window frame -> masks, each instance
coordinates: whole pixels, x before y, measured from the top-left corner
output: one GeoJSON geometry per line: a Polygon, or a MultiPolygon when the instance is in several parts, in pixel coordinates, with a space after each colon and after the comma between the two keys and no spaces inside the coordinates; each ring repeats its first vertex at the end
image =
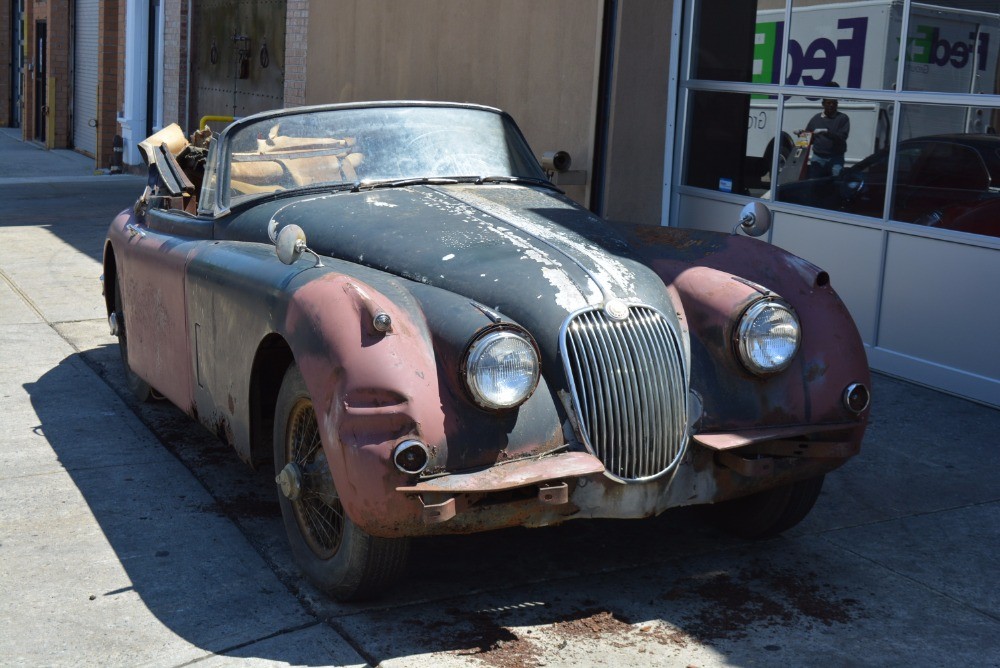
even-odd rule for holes
{"type": "MultiPolygon", "coordinates": [[[[777,103],[773,137],[778,146],[783,126],[785,106],[789,98],[801,97],[813,90],[823,90],[823,96],[841,100],[882,102],[891,106],[886,187],[881,218],[857,215],[798,204],[784,203],[772,198],[762,200],[775,210],[831,219],[841,222],[916,235],[960,241],[972,241],[977,245],[1000,248],[1000,237],[933,228],[893,219],[892,212],[896,187],[897,148],[900,141],[900,122],[905,105],[924,104],[1000,110],[1000,95],[883,89],[845,88],[835,89],[784,83],[782,76],[777,83],[762,83],[708,80],[694,78],[699,0],[684,0],[675,16],[680,26],[679,34],[686,36],[680,50],[674,141],[671,153],[673,158],[671,172],[674,180],[670,188],[670,221],[677,221],[680,195],[692,195],[743,204],[751,195],[729,193],[687,185],[689,151],[691,142],[687,132],[689,126],[692,94],[700,91],[723,92],[775,97],[777,103]]],[[[927,4],[903,0],[900,35],[908,35],[914,5],[927,4]]],[[[899,39],[895,81],[904,82],[906,40],[899,39]]],[[[780,72],[788,72],[788,45],[792,31],[787,29],[782,33],[780,72]]],[[[784,0],[784,19],[786,27],[792,25],[794,0],[784,0]]],[[[776,173],[779,157],[775,150],[770,168],[772,174],[776,173]]]]}

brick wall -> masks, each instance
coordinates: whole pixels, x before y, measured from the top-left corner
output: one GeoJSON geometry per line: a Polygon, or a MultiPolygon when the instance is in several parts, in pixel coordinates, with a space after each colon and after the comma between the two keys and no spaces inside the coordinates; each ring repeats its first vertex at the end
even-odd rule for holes
{"type": "MultiPolygon", "coordinates": [[[[54,84],[54,96],[48,92],[48,99],[54,101],[54,109],[50,108],[47,122],[54,124],[54,140],[46,140],[47,148],[65,148],[69,146],[70,92],[71,88],[70,67],[72,42],[70,27],[70,0],[48,0],[48,46],[49,57],[47,71],[49,85],[54,84]]],[[[48,137],[52,138],[53,134],[50,129],[48,137]]]]}
{"type": "Polygon", "coordinates": [[[188,4],[186,0],[166,0],[163,5],[164,19],[164,28],[163,43],[164,49],[163,66],[163,126],[176,122],[184,127],[186,123],[187,71],[187,60],[188,4]]]}
{"type": "Polygon", "coordinates": [[[68,146],[69,130],[69,69],[71,44],[70,33],[70,0],[35,0],[25,4],[28,46],[25,63],[32,63],[32,69],[26,72],[22,134],[25,139],[35,139],[38,131],[35,120],[36,93],[34,64],[36,60],[37,43],[36,22],[45,21],[47,30],[46,78],[47,98],[40,103],[53,102],[46,117],[46,135],[42,138],[48,148],[64,148],[68,146]]]}
{"type": "Polygon", "coordinates": [[[95,164],[97,168],[109,168],[112,162],[114,136],[119,132],[117,117],[120,106],[119,97],[120,84],[119,77],[119,70],[123,63],[120,51],[119,34],[120,28],[119,13],[124,14],[124,0],[101,0],[99,8],[99,28],[98,61],[99,81],[97,107],[97,116],[98,120],[95,164]]]}
{"type": "Polygon", "coordinates": [[[308,31],[309,7],[309,0],[287,0],[286,15],[284,101],[284,107],[300,106],[305,104],[306,63],[308,31]]]}

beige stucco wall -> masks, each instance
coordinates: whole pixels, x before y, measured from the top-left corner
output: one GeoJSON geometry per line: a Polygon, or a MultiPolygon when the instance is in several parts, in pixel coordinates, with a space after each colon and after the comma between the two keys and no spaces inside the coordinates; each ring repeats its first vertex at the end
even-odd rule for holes
{"type": "Polygon", "coordinates": [[[656,225],[660,224],[664,183],[664,154],[670,69],[671,27],[673,0],[620,0],[612,84],[612,102],[609,126],[609,140],[606,159],[604,216],[612,220],[656,225]]]}
{"type": "MultiPolygon", "coordinates": [[[[513,115],[535,151],[567,150],[573,158],[573,168],[587,169],[589,182],[593,153],[603,0],[460,0],[331,0],[309,3],[304,103],[311,104],[379,99],[421,99],[472,102],[501,107],[513,115]]],[[[582,188],[567,188],[568,194],[585,203],[590,193],[582,188]]]]}

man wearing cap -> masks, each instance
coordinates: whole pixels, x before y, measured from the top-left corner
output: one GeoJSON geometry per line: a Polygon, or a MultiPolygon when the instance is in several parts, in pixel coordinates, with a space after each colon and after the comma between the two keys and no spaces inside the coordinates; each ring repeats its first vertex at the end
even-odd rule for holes
{"type": "Polygon", "coordinates": [[[815,114],[807,124],[805,132],[812,132],[811,156],[808,171],[808,178],[839,175],[844,165],[848,137],[850,129],[850,121],[845,113],[838,111],[838,101],[834,99],[822,99],[823,112],[815,114]]]}

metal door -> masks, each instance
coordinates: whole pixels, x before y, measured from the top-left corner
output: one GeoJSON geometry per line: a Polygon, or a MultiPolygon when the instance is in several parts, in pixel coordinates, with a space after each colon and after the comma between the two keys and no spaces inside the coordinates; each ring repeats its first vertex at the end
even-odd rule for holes
{"type": "Polygon", "coordinates": [[[192,83],[191,128],[205,115],[242,117],[260,111],[283,107],[286,0],[204,0],[193,5],[192,83]]]}
{"type": "Polygon", "coordinates": [[[74,49],[72,143],[76,149],[92,156],[96,154],[97,128],[98,60],[99,0],[75,0],[75,16],[74,49]]]}
{"type": "Polygon", "coordinates": [[[35,73],[34,85],[35,91],[34,105],[35,125],[35,139],[42,142],[46,140],[46,123],[48,111],[46,78],[47,74],[47,25],[45,21],[37,21],[36,26],[36,48],[34,69],[35,73]]]}

